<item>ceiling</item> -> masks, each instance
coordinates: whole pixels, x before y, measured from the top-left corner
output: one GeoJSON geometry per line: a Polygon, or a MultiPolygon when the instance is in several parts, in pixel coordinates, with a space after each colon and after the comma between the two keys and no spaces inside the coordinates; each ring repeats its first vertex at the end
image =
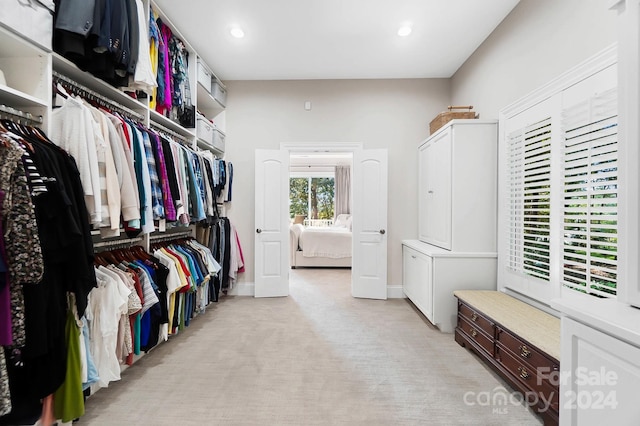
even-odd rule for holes
{"type": "Polygon", "coordinates": [[[517,4],[518,0],[259,0],[155,0],[156,4],[221,80],[354,79],[393,78],[450,78],[465,61],[517,4]],[[240,26],[246,35],[242,38],[235,38],[229,33],[233,26],[240,26]],[[405,23],[412,28],[411,34],[405,37],[398,36],[398,30],[405,23]]]}

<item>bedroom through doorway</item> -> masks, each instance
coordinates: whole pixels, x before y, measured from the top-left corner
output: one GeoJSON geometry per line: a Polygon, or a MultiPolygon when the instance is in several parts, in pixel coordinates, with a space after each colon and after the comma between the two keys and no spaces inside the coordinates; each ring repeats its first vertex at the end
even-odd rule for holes
{"type": "MultiPolygon", "coordinates": [[[[291,268],[291,277],[303,277],[312,274],[329,275],[341,278],[339,288],[343,288],[346,293],[350,293],[353,242],[352,244],[352,185],[351,177],[353,162],[353,153],[324,150],[320,152],[290,152],[289,167],[289,204],[287,210],[290,227],[290,249],[289,264],[291,268]],[[333,268],[344,270],[337,274],[330,273],[329,269],[333,268]]],[[[293,279],[292,284],[299,280],[293,279]]]]}
{"type": "MultiPolygon", "coordinates": [[[[357,298],[386,299],[388,295],[387,278],[387,241],[388,154],[386,148],[365,149],[361,143],[281,143],[279,150],[255,149],[255,251],[254,260],[255,274],[254,297],[280,297],[289,295],[289,278],[292,258],[299,250],[291,251],[292,224],[289,209],[289,189],[290,155],[295,154],[349,153],[352,159],[351,187],[352,219],[345,217],[333,217],[338,225],[345,219],[344,229],[351,228],[351,295],[357,298]]],[[[301,261],[307,262],[316,256],[301,256],[301,261]]],[[[342,265],[316,265],[310,265],[331,268],[342,265]]],[[[304,217],[297,229],[304,229],[304,217]]],[[[331,254],[324,254],[328,260],[336,257],[331,254]]],[[[346,262],[337,258],[335,262],[346,262]]]]}

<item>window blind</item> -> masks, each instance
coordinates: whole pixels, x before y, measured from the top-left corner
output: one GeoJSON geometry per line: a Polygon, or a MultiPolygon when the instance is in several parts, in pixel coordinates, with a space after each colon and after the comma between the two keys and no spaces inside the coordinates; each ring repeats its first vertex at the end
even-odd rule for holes
{"type": "Polygon", "coordinates": [[[509,158],[509,203],[510,215],[508,268],[515,272],[548,281],[550,272],[550,229],[551,199],[550,195],[551,159],[551,118],[549,117],[508,134],[509,158]]]}
{"type": "Polygon", "coordinates": [[[562,282],[564,286],[583,292],[603,297],[616,296],[617,280],[617,215],[618,195],[617,92],[615,87],[563,110],[562,117],[563,141],[563,239],[562,282]]]}

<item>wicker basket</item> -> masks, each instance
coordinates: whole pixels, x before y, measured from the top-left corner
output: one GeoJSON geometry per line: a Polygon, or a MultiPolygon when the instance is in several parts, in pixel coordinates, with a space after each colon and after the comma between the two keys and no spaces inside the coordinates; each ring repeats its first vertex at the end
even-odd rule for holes
{"type": "Polygon", "coordinates": [[[430,133],[432,134],[448,122],[454,119],[475,119],[479,117],[473,110],[472,112],[473,106],[448,106],[448,110],[437,115],[430,123],[430,133]],[[457,111],[459,110],[467,110],[465,111],[457,111]]]}

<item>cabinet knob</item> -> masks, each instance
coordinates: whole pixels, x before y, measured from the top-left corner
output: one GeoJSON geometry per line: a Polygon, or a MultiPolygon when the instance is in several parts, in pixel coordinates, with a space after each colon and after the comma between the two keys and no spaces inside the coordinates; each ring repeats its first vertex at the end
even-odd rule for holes
{"type": "Polygon", "coordinates": [[[471,329],[470,332],[472,337],[476,337],[478,333],[475,329],[471,329]]]}
{"type": "Polygon", "coordinates": [[[473,322],[476,322],[478,318],[477,314],[475,313],[473,313],[470,318],[473,322]]]}
{"type": "Polygon", "coordinates": [[[428,194],[432,194],[435,192],[432,190],[428,190],[427,194],[428,192],[428,194]]]}
{"type": "Polygon", "coordinates": [[[383,229],[382,229],[378,232],[383,235],[387,232],[383,229]]]}
{"type": "Polygon", "coordinates": [[[256,228],[256,233],[260,234],[262,231],[262,229],[258,228],[257,230],[256,228]]]}
{"type": "Polygon", "coordinates": [[[412,258],[415,259],[418,257],[415,255],[411,255],[412,258]]]}

